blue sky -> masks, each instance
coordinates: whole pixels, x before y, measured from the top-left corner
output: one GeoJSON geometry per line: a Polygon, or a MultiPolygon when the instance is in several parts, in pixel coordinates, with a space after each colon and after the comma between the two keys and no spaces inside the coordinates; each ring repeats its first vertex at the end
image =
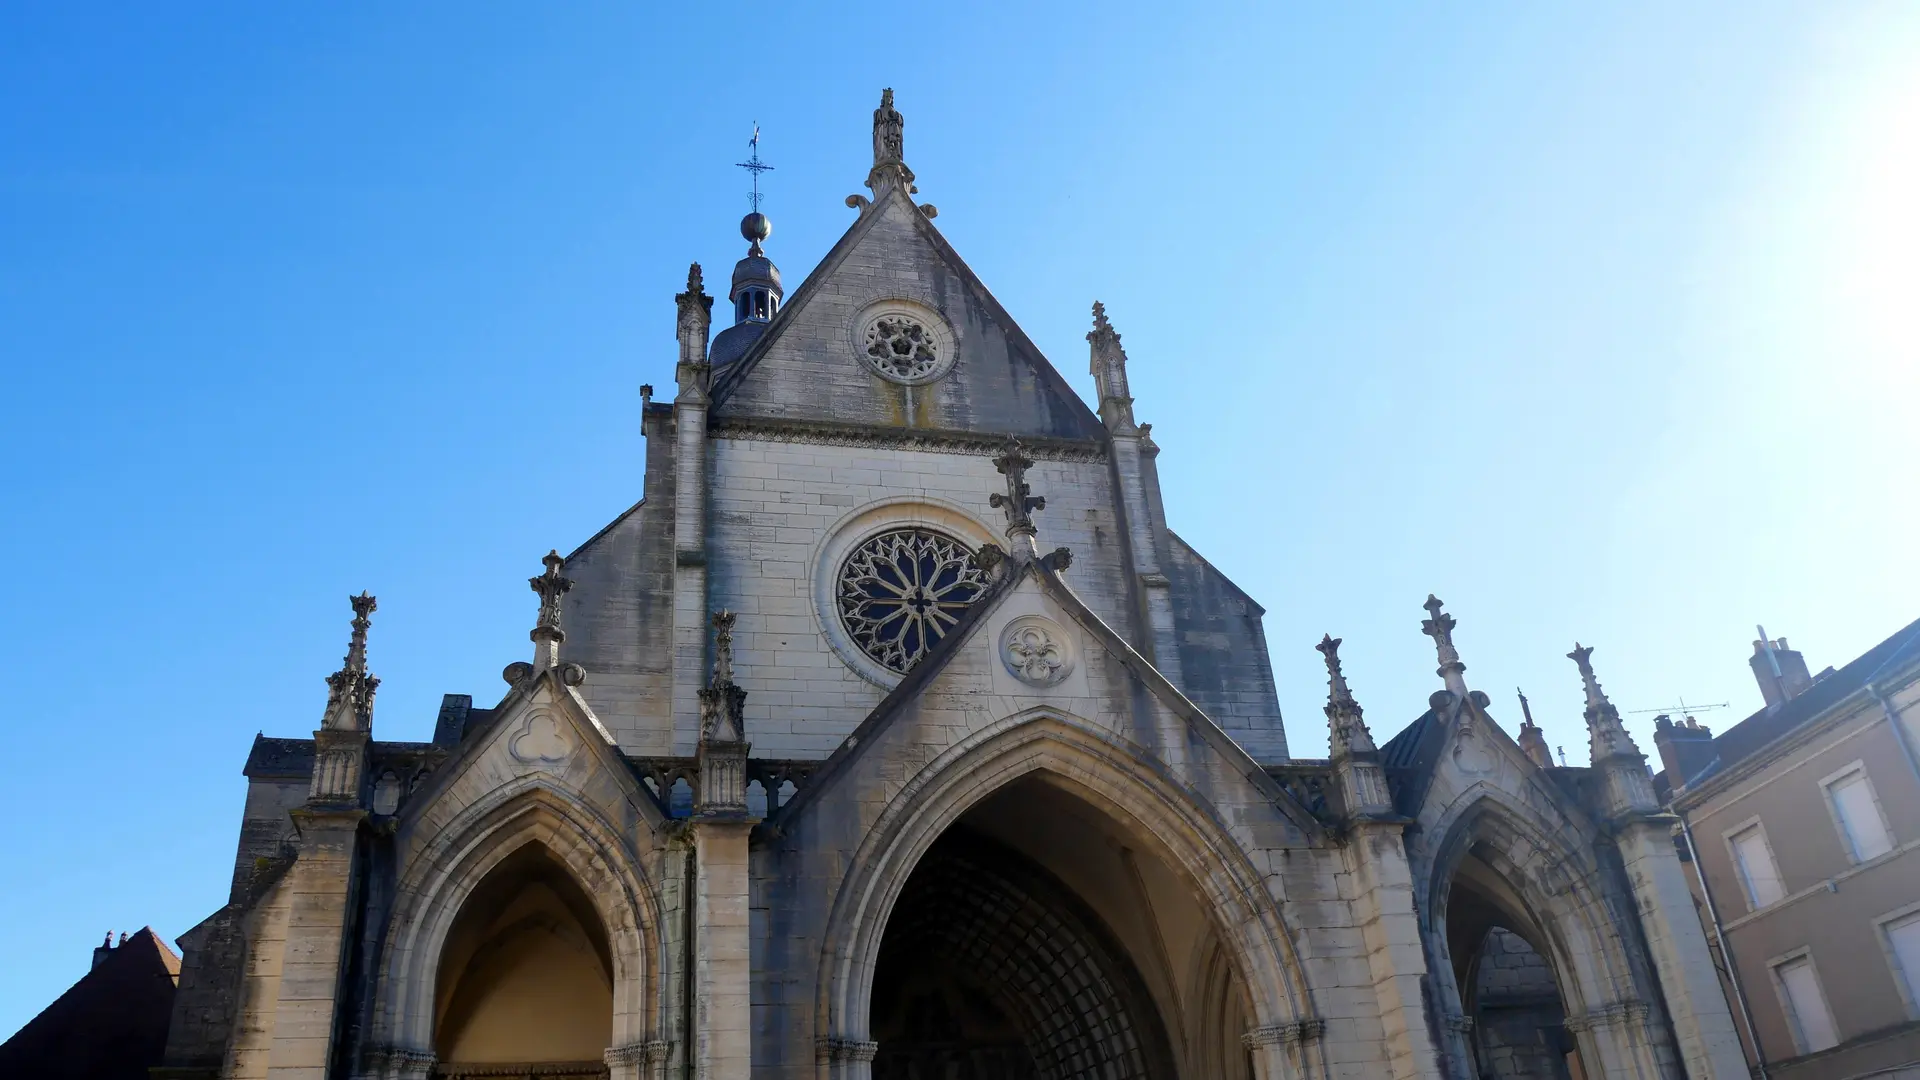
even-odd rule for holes
{"type": "Polygon", "coordinates": [[[1511,726],[1520,684],[1552,741],[1584,761],[1579,682],[1565,654],[1578,637],[1622,710],[1725,700],[1716,727],[1760,704],[1745,663],[1756,621],[1804,650],[1814,668],[1842,663],[1920,614],[1913,412],[1920,376],[1920,8],[1906,3],[1428,6],[959,5],[879,11],[803,6],[241,5],[10,4],[0,14],[0,415],[11,482],[1,540],[19,606],[0,631],[18,676],[3,715],[12,764],[0,792],[0,924],[10,928],[0,1032],[11,1032],[81,974],[101,933],[151,924],[170,940],[225,902],[251,735],[311,732],[345,642],[348,592],[374,591],[379,737],[426,739],[442,692],[496,693],[501,666],[524,656],[539,554],[579,543],[640,495],[639,383],[672,384],[673,295],[691,258],[723,271],[739,256],[746,137],[763,126],[772,255],[796,283],[850,223],[878,88],[895,87],[911,162],[947,236],[1083,394],[1089,302],[1103,299],[1127,342],[1139,418],[1153,422],[1172,525],[1261,601],[1291,739],[1300,755],[1324,753],[1319,635],[1343,635],[1351,683],[1381,739],[1417,715],[1437,683],[1420,605],[1430,590],[1449,602],[1469,677],[1511,726]]]}

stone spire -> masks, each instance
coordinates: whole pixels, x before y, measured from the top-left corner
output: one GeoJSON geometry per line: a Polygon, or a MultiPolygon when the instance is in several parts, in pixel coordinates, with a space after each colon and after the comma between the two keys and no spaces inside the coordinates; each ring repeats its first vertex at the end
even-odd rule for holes
{"type": "Polygon", "coordinates": [[[366,665],[367,633],[370,626],[370,616],[377,608],[376,598],[364,592],[349,599],[354,615],[351,625],[350,643],[341,669],[326,678],[329,691],[322,727],[329,730],[370,731],[372,706],[379,679],[368,674],[366,665]]]}
{"type": "Polygon", "coordinates": [[[320,729],[314,733],[315,759],[310,781],[308,807],[329,810],[350,810],[360,805],[367,745],[370,740],[372,705],[379,680],[366,672],[366,652],[370,615],[378,608],[376,598],[364,592],[349,599],[354,613],[349,646],[341,669],[327,678],[329,692],[327,706],[320,729]]]}
{"type": "Polygon", "coordinates": [[[1552,759],[1548,745],[1545,741],[1542,729],[1535,724],[1531,715],[1528,699],[1523,692],[1516,688],[1523,718],[1517,741],[1521,749],[1532,762],[1542,768],[1552,767],[1552,759]]]}
{"type": "Polygon", "coordinates": [[[1329,722],[1330,756],[1338,759],[1352,752],[1371,753],[1377,749],[1362,716],[1362,709],[1352,695],[1343,674],[1338,649],[1343,639],[1333,638],[1329,633],[1315,648],[1323,654],[1329,675],[1329,698],[1325,710],[1329,722]]]}
{"type": "Polygon", "coordinates": [[[1592,647],[1583,647],[1576,642],[1574,650],[1566,655],[1576,663],[1582,678],[1586,698],[1585,717],[1590,736],[1591,763],[1598,766],[1607,758],[1622,754],[1640,757],[1640,751],[1626,730],[1618,713],[1598,683],[1590,661],[1592,647]]]}
{"type": "Polygon", "coordinates": [[[543,560],[545,573],[529,579],[530,587],[541,598],[536,626],[530,631],[530,639],[536,643],[534,666],[535,673],[558,665],[558,647],[566,638],[561,626],[561,597],[572,587],[573,582],[560,574],[565,561],[554,549],[543,560]]]}
{"type": "Polygon", "coordinates": [[[1423,632],[1434,639],[1439,663],[1437,672],[1442,678],[1446,689],[1463,699],[1469,694],[1464,679],[1465,666],[1461,661],[1452,639],[1452,631],[1458,622],[1443,610],[1443,602],[1431,593],[1424,605],[1430,617],[1422,622],[1423,632]]]}
{"type": "Polygon", "coordinates": [[[715,635],[714,663],[708,685],[700,690],[701,735],[697,753],[700,769],[699,812],[707,816],[734,816],[746,813],[745,759],[749,748],[745,740],[743,714],[746,691],[734,683],[732,641],[736,615],[724,609],[711,616],[715,635]]]}
{"type": "Polygon", "coordinates": [[[1010,436],[1005,449],[994,461],[996,468],[1005,478],[1005,493],[993,493],[990,497],[990,505],[1005,512],[1008,522],[1005,533],[1010,542],[1018,544],[1019,538],[1024,538],[1026,550],[1034,550],[1036,532],[1031,515],[1032,511],[1044,509],[1046,505],[1045,497],[1031,496],[1025,475],[1035,462],[1026,455],[1018,440],[1010,436]]]}
{"type": "Polygon", "coordinates": [[[883,89],[880,104],[873,114],[873,165],[865,185],[874,192],[873,198],[876,202],[894,187],[902,187],[909,194],[917,193],[914,174],[904,161],[903,144],[904,117],[894,108],[893,90],[883,89]]]}
{"type": "Polygon", "coordinates": [[[1094,325],[1087,338],[1090,343],[1090,370],[1095,379],[1100,399],[1099,412],[1110,431],[1117,433],[1133,433],[1136,429],[1127,375],[1127,357],[1118,334],[1109,321],[1103,303],[1095,301],[1092,308],[1094,325]]]}
{"type": "Polygon", "coordinates": [[[713,298],[705,293],[701,265],[697,262],[690,265],[686,291],[675,296],[677,311],[676,332],[680,347],[676,371],[679,395],[677,400],[704,405],[707,400],[709,367],[707,355],[713,298]]]}

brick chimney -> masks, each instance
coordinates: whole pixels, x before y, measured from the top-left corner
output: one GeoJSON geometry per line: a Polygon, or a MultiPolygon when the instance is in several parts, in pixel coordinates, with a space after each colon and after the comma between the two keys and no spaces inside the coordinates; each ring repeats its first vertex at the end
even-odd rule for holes
{"type": "Polygon", "coordinates": [[[1677,791],[1698,775],[1716,758],[1711,730],[1688,715],[1681,723],[1675,723],[1670,716],[1663,714],[1655,718],[1654,742],[1663,765],[1670,790],[1677,791]]]}
{"type": "Polygon", "coordinates": [[[1749,660],[1769,712],[1775,710],[1808,688],[1813,681],[1802,654],[1789,648],[1787,639],[1768,640],[1763,627],[1757,627],[1760,637],[1754,643],[1754,654],[1749,660]]]}

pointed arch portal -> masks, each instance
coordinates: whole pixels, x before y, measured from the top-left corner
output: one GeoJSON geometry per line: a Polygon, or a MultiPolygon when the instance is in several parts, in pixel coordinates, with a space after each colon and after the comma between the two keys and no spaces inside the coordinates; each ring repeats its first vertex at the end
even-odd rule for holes
{"type": "Polygon", "coordinates": [[[820,1000],[823,1062],[867,1046],[872,1068],[829,1069],[827,1076],[976,1077],[1265,1079],[1313,1067],[1305,1046],[1249,1050],[1247,1035],[1307,1018],[1311,1008],[1291,945],[1266,889],[1209,804],[1166,774],[1148,783],[1119,741],[1069,718],[1020,716],[980,732],[923,769],[870,829],[829,919],[820,1000]]]}
{"type": "Polygon", "coordinates": [[[474,1071],[497,1075],[502,1065],[514,1065],[515,1075],[544,1077],[604,1075],[603,1055],[613,1038],[613,967],[607,935],[592,902],[552,852],[535,841],[501,860],[467,899],[442,946],[435,985],[435,1051],[443,1075],[458,1076],[474,1071]]]}

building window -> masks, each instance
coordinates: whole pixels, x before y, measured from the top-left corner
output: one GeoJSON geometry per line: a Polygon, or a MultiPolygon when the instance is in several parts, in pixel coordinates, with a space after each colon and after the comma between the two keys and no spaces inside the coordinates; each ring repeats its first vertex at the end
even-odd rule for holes
{"type": "Polygon", "coordinates": [[[1862,764],[1857,762],[1835,776],[1823,781],[1830,811],[1851,858],[1856,863],[1868,861],[1891,850],[1893,842],[1862,764]]]}
{"type": "Polygon", "coordinates": [[[910,528],[881,533],[856,547],[843,562],[837,585],[837,607],[848,634],[867,655],[895,673],[905,673],[956,624],[964,610],[986,589],[986,576],[973,562],[973,553],[956,539],[927,530],[910,528]]]}
{"type": "Polygon", "coordinates": [[[1776,986],[1788,1019],[1799,1053],[1812,1053],[1832,1047],[1839,1042],[1832,1018],[1817,980],[1810,954],[1804,952],[1772,966],[1776,986]]]}
{"type": "Polygon", "coordinates": [[[1895,979],[1903,993],[1910,1018],[1920,1018],[1920,911],[1913,911],[1903,916],[1889,920],[1881,924],[1887,950],[1895,979]]]}
{"type": "Polygon", "coordinates": [[[1728,841],[1736,868],[1752,910],[1759,910],[1779,901],[1785,896],[1784,888],[1761,826],[1756,822],[1729,835],[1728,841]]]}

